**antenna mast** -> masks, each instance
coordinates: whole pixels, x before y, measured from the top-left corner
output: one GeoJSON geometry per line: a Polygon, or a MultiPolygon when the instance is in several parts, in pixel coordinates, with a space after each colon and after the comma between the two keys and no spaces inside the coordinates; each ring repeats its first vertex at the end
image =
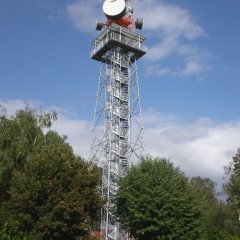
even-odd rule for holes
{"type": "Polygon", "coordinates": [[[144,147],[143,142],[143,130],[141,114],[139,87],[136,61],[146,53],[147,49],[142,43],[146,38],[133,30],[136,29],[142,29],[143,21],[140,17],[135,20],[132,18],[133,10],[130,0],[106,0],[103,4],[103,10],[107,19],[105,22],[96,21],[96,30],[101,31],[100,35],[92,42],[94,48],[91,54],[91,58],[100,62],[100,70],[94,118],[94,124],[92,132],[92,140],[90,156],[92,162],[96,163],[102,170],[101,194],[107,200],[101,214],[101,239],[108,240],[125,240],[129,239],[128,234],[122,229],[120,224],[115,217],[113,212],[115,195],[118,189],[118,183],[119,179],[127,174],[130,162],[140,158],[143,152],[144,147]]]}

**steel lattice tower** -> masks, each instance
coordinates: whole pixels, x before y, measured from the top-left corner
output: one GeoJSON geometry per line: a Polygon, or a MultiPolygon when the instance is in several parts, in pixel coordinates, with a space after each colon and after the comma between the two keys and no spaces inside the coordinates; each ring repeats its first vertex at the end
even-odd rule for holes
{"type": "Polygon", "coordinates": [[[91,161],[97,164],[102,168],[102,176],[101,191],[102,195],[107,201],[101,213],[101,225],[102,239],[108,240],[111,239],[117,240],[128,239],[127,233],[121,230],[121,226],[116,220],[112,212],[113,202],[118,186],[118,180],[127,173],[129,167],[130,161],[141,156],[144,148],[143,141],[143,129],[141,115],[141,110],[137,68],[136,61],[146,53],[146,48],[142,43],[146,38],[132,30],[131,6],[129,1],[125,1],[127,10],[121,19],[131,19],[127,25],[122,24],[117,20],[110,20],[105,24],[97,22],[96,29],[100,30],[103,26],[104,29],[98,37],[93,41],[94,48],[91,54],[91,58],[101,62],[94,118],[94,126],[92,132],[91,157],[91,161]]]}

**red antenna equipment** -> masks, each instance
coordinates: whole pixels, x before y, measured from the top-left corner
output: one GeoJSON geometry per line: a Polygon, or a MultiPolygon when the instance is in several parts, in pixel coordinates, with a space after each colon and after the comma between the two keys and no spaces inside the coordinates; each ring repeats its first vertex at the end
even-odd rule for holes
{"type": "Polygon", "coordinates": [[[98,20],[96,22],[96,30],[100,30],[105,26],[109,26],[113,23],[114,23],[128,29],[133,30],[134,28],[139,29],[141,30],[143,25],[143,19],[141,18],[137,18],[135,22],[132,16],[133,12],[133,8],[131,4],[131,0],[106,0],[103,5],[103,10],[107,19],[105,23],[98,20]]]}

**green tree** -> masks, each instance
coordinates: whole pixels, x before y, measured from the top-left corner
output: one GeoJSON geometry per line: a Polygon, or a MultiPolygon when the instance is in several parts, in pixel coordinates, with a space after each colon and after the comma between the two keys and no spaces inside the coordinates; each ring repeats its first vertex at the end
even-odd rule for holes
{"type": "MultiPolygon", "coordinates": [[[[7,126],[0,138],[0,146],[3,153],[0,159],[0,163],[9,163],[8,172],[9,179],[8,186],[4,186],[2,192],[5,196],[0,203],[0,239],[6,239],[47,240],[76,239],[76,237],[81,237],[80,239],[90,238],[89,233],[94,222],[98,220],[99,212],[103,204],[103,202],[96,188],[99,178],[99,169],[96,167],[89,168],[89,164],[79,157],[74,154],[70,145],[65,142],[65,138],[60,137],[56,132],[50,131],[43,135],[43,126],[51,127],[49,115],[42,115],[38,116],[31,111],[19,111],[16,116],[9,119],[2,117],[1,124],[2,129],[7,126]],[[19,145],[23,144],[24,147],[17,146],[19,145]],[[20,138],[19,133],[23,133],[20,138]],[[11,134],[11,138],[7,135],[11,134]],[[20,160],[16,162],[16,158],[20,160]]],[[[4,164],[1,164],[0,169],[1,173],[7,172],[4,164]]]]}
{"type": "Polygon", "coordinates": [[[152,239],[150,240],[161,239],[180,239],[193,240],[201,239],[202,231],[202,222],[201,205],[197,198],[194,190],[183,173],[178,168],[174,167],[172,162],[163,158],[153,158],[148,156],[144,158],[137,164],[131,167],[127,176],[121,179],[119,185],[119,189],[116,196],[116,215],[124,228],[129,231],[134,238],[141,240],[152,239]]]}
{"type": "Polygon", "coordinates": [[[215,195],[215,187],[216,183],[214,182],[209,178],[203,178],[199,176],[191,178],[190,183],[192,186],[196,191],[197,196],[199,200],[202,204],[202,208],[205,219],[205,224],[206,232],[209,233],[208,229],[212,228],[212,227],[221,229],[223,227],[223,223],[225,218],[225,214],[221,210],[223,209],[224,205],[219,202],[215,195]]]}
{"type": "Polygon", "coordinates": [[[238,240],[240,239],[236,236],[234,236],[228,233],[224,230],[217,228],[212,228],[208,229],[208,237],[204,239],[211,240],[238,240]]]}
{"type": "Polygon", "coordinates": [[[229,201],[233,204],[236,205],[237,208],[240,209],[240,147],[237,151],[236,155],[232,158],[234,160],[228,164],[230,165],[226,167],[225,168],[225,172],[230,176],[229,181],[225,186],[225,189],[229,197],[229,201]]]}
{"type": "Polygon", "coordinates": [[[195,188],[197,196],[202,203],[202,207],[205,218],[205,231],[204,240],[218,240],[222,239],[224,240],[237,239],[239,227],[234,220],[234,216],[237,213],[234,214],[234,210],[231,205],[229,205],[217,199],[215,189],[215,183],[211,179],[207,178],[203,178],[198,176],[199,177],[193,177],[190,181],[191,185],[195,188]]]}
{"type": "Polygon", "coordinates": [[[209,208],[217,204],[218,202],[216,195],[215,189],[216,183],[209,178],[203,178],[199,176],[195,177],[193,177],[190,179],[190,183],[197,192],[203,204],[203,207],[209,210],[209,208]]]}
{"type": "Polygon", "coordinates": [[[232,160],[229,164],[229,165],[224,167],[225,171],[225,173],[229,176],[229,180],[227,184],[224,185],[224,189],[228,196],[228,217],[226,221],[226,227],[230,233],[234,234],[236,236],[240,237],[240,147],[237,151],[236,155],[232,158],[232,160]]]}
{"type": "MultiPolygon", "coordinates": [[[[23,168],[26,161],[31,155],[35,151],[40,148],[42,144],[44,139],[44,135],[42,129],[51,126],[51,122],[56,119],[56,113],[42,113],[37,116],[35,111],[27,107],[26,109],[17,111],[15,116],[8,118],[3,114],[0,115],[0,202],[4,200],[8,197],[8,190],[11,183],[13,169],[21,170],[23,168]]],[[[2,110],[1,112],[6,112],[2,110]]]]}

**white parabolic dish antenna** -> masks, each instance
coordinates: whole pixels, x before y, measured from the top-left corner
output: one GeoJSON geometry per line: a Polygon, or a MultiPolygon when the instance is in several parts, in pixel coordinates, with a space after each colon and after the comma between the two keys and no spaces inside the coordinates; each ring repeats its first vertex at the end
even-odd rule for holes
{"type": "Polygon", "coordinates": [[[107,18],[113,20],[117,20],[123,17],[126,13],[126,5],[124,0],[106,0],[103,5],[103,10],[107,18]]]}

